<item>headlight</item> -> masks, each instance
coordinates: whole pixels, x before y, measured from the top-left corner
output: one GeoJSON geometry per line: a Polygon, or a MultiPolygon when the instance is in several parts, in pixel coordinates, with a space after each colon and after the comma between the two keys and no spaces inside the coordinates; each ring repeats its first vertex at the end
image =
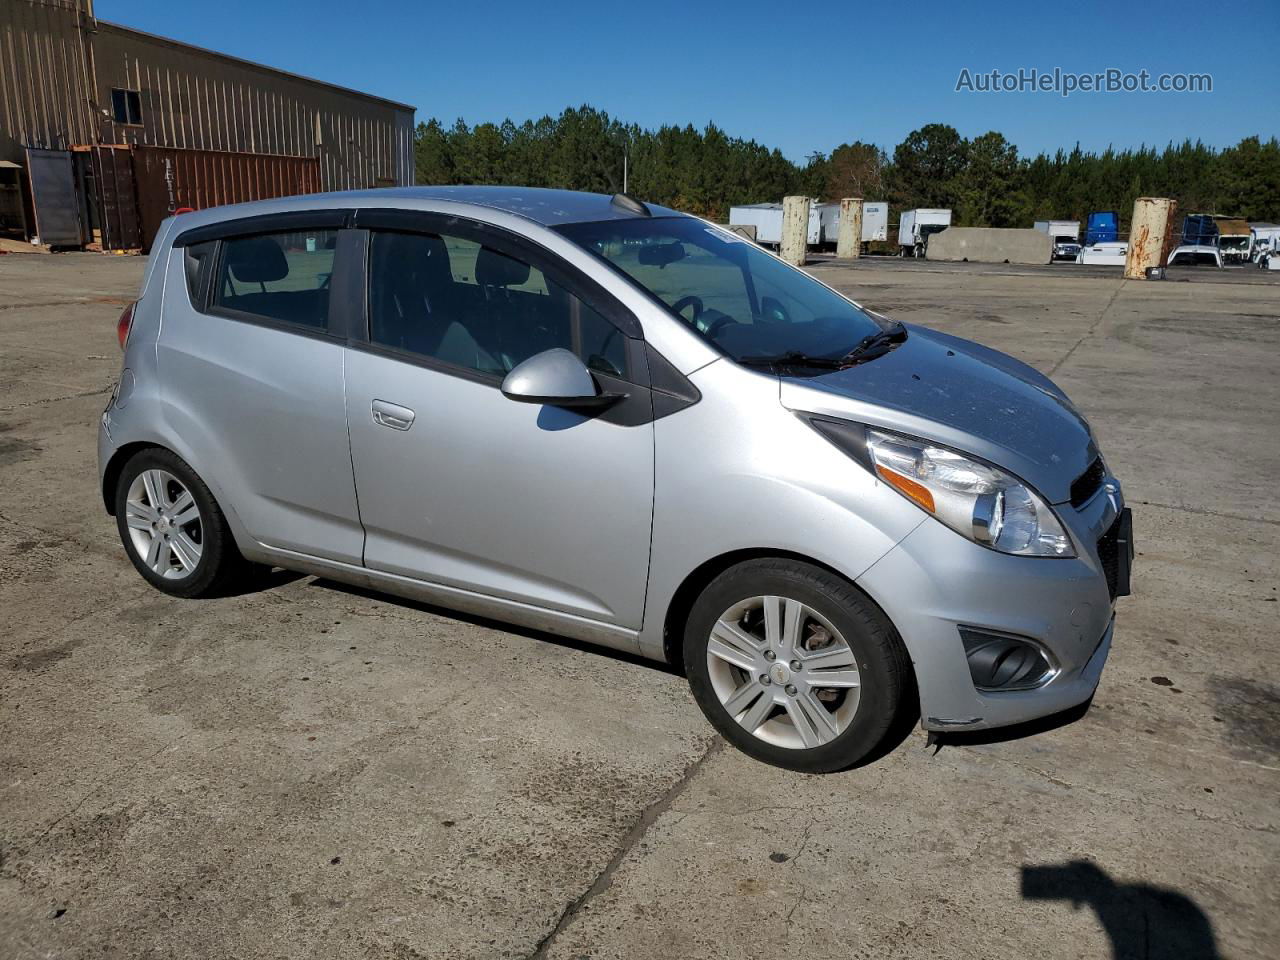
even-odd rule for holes
{"type": "Polygon", "coordinates": [[[957,532],[971,540],[1009,554],[1058,557],[1074,557],[1072,544],[1052,509],[1036,492],[1003,470],[950,449],[868,427],[866,436],[867,450],[878,477],[957,532]]]}

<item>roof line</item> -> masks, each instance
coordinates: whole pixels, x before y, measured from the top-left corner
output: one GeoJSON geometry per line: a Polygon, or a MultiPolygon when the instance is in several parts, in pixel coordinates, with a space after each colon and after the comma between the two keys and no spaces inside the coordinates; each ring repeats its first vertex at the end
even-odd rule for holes
{"type": "Polygon", "coordinates": [[[325,87],[346,94],[416,113],[415,106],[308,76],[189,43],[109,21],[95,18],[96,25],[128,33],[132,33],[150,40],[194,51],[223,60],[301,81],[306,83],[325,87]]]}

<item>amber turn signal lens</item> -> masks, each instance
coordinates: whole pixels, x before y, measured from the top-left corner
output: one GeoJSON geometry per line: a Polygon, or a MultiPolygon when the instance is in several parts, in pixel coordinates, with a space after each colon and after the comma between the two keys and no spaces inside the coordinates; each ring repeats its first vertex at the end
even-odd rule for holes
{"type": "Polygon", "coordinates": [[[932,494],[926,487],[907,477],[885,467],[877,465],[877,471],[880,477],[931,514],[935,512],[935,502],[932,494]]]}

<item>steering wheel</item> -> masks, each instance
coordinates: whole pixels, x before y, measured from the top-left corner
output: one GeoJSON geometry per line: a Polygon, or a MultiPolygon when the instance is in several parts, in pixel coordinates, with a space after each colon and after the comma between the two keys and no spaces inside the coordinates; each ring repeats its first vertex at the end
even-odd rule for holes
{"type": "Polygon", "coordinates": [[[715,338],[720,331],[729,325],[739,323],[733,316],[722,314],[711,321],[705,332],[708,337],[715,338]]]}
{"type": "Polygon", "coordinates": [[[695,309],[690,323],[695,324],[703,312],[704,308],[703,302],[700,297],[691,294],[682,297],[673,304],[671,309],[678,314],[687,307],[691,306],[695,309]]]}

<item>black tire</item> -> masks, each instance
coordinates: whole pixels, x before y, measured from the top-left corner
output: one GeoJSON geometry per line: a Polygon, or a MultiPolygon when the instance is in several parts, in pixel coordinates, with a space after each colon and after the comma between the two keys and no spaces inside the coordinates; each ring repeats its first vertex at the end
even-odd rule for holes
{"type": "Polygon", "coordinates": [[[878,607],[848,580],[817,566],[781,557],[745,561],[720,574],[706,587],[693,606],[687,622],[683,648],[686,673],[695,699],[711,723],[729,742],[748,755],[775,766],[808,773],[825,773],[846,769],[875,754],[895,727],[895,720],[916,704],[904,702],[915,694],[909,657],[895,629],[878,607]],[[712,629],[719,617],[734,604],[755,596],[779,596],[797,600],[815,610],[843,635],[854,655],[861,678],[858,705],[847,727],[827,743],[807,748],[789,748],[766,742],[744,729],[724,707],[713,686],[708,666],[707,649],[712,629]]]}
{"type": "Polygon", "coordinates": [[[224,515],[207,486],[184,460],[170,451],[159,447],[141,451],[129,459],[120,471],[114,493],[114,505],[118,531],[127,554],[140,575],[158,590],[178,597],[189,598],[219,596],[241,579],[251,567],[238,551],[224,515]],[[201,556],[192,573],[177,579],[161,576],[149,567],[135,546],[128,527],[126,501],[129,489],[141,473],[153,469],[164,470],[178,479],[192,495],[200,515],[201,556]]]}

